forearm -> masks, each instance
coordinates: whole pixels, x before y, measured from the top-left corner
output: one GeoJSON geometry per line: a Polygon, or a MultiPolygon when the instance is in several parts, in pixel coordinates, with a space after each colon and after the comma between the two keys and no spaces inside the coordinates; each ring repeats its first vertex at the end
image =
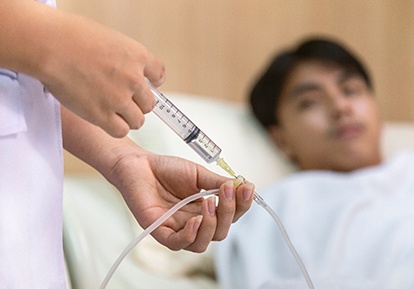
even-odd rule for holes
{"type": "Polygon", "coordinates": [[[0,67],[5,68],[39,77],[43,74],[42,68],[47,56],[47,51],[46,46],[56,32],[55,25],[57,25],[58,19],[57,11],[49,6],[30,0],[0,0],[0,67]]]}
{"type": "MultiPolygon", "coordinates": [[[[84,62],[92,55],[96,54],[96,40],[94,36],[99,37],[103,32],[112,33],[114,38],[120,34],[82,16],[64,12],[39,2],[31,0],[0,0],[0,67],[27,74],[32,76],[47,84],[52,82],[63,73],[62,69],[68,69],[67,62],[73,63],[84,62]]],[[[65,71],[68,75],[76,73],[76,71],[65,71]]]]}
{"type": "Polygon", "coordinates": [[[84,120],[62,106],[61,109],[62,127],[63,145],[66,150],[72,154],[93,167],[109,180],[111,177],[111,170],[121,155],[121,154],[126,153],[129,149],[136,154],[147,154],[148,152],[141,148],[128,138],[114,138],[110,136],[100,128],[84,120]]]}

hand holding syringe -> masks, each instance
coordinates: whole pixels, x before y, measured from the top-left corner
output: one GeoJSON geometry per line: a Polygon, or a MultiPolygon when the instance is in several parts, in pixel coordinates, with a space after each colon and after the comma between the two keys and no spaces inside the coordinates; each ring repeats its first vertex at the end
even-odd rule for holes
{"type": "MultiPolygon", "coordinates": [[[[187,117],[170,101],[148,81],[147,82],[156,100],[156,103],[153,112],[160,118],[207,163],[215,162],[232,177],[237,178],[240,183],[245,181],[242,176],[237,176],[227,163],[220,156],[222,150],[202,131],[187,117]]],[[[146,236],[154,230],[179,209],[190,202],[198,198],[218,193],[218,190],[211,190],[209,191],[203,191],[195,195],[188,197],[177,204],[150,226],[135,239],[129,245],[118,258],[108,273],[101,286],[100,289],[104,289],[115,271],[119,265],[129,252],[146,236]]],[[[260,195],[254,192],[254,201],[265,209],[270,214],[277,224],[306,281],[309,288],[313,289],[314,287],[305,267],[289,238],[283,225],[274,211],[268,206],[260,195]]]]}

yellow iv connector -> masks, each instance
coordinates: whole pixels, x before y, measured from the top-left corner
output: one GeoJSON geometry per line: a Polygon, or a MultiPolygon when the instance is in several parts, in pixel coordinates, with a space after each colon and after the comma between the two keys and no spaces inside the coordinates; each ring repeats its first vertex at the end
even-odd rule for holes
{"type": "Polygon", "coordinates": [[[244,177],[240,176],[236,176],[236,174],[231,168],[225,161],[223,158],[219,158],[216,162],[216,164],[229,174],[231,176],[235,178],[236,178],[234,185],[237,187],[243,183],[244,183],[245,179],[244,177]]]}

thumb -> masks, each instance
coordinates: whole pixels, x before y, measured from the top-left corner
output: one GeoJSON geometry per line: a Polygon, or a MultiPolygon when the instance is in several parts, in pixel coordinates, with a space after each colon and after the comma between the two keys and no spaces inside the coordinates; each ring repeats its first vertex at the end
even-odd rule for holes
{"type": "Polygon", "coordinates": [[[211,171],[200,165],[197,165],[197,188],[207,190],[219,188],[223,183],[229,180],[233,180],[231,178],[222,176],[211,171]]]}

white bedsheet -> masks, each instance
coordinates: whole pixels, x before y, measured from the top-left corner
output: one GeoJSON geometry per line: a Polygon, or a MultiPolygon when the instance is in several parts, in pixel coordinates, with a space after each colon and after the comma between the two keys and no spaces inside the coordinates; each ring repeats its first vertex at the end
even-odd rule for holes
{"type": "MultiPolygon", "coordinates": [[[[298,173],[271,187],[264,196],[266,201],[280,217],[296,248],[307,268],[316,288],[358,288],[395,289],[414,288],[414,153],[406,152],[393,157],[383,165],[346,174],[318,171],[298,173]]],[[[232,227],[230,235],[217,249],[217,269],[222,288],[230,289],[257,288],[307,288],[304,280],[276,225],[266,211],[255,205],[244,218],[232,227]]]]}

